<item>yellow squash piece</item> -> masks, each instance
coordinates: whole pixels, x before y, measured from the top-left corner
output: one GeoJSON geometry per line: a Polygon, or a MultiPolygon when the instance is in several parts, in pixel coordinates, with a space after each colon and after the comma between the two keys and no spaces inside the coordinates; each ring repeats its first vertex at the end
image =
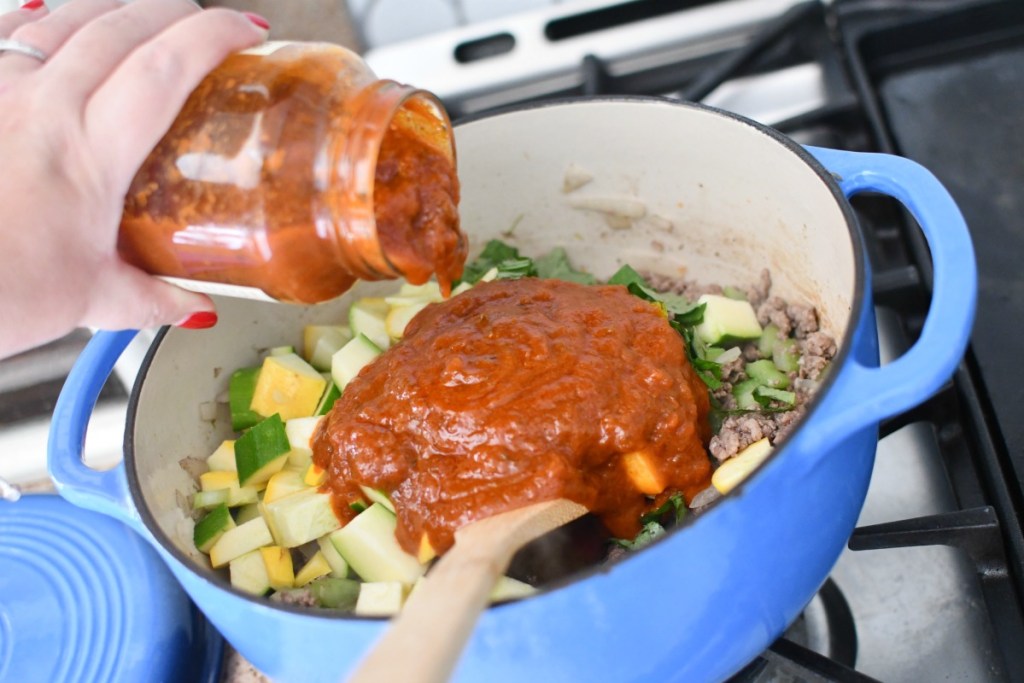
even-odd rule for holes
{"type": "Polygon", "coordinates": [[[265,359],[255,388],[251,405],[251,409],[263,416],[268,417],[276,413],[280,415],[282,420],[289,420],[294,418],[312,416],[326,387],[326,379],[298,355],[291,353],[282,355],[270,356],[265,359]]]}
{"type": "Polygon", "coordinates": [[[202,491],[228,490],[226,502],[229,508],[257,502],[258,498],[258,488],[247,486],[243,487],[239,486],[237,473],[229,471],[213,471],[200,474],[199,480],[202,491]]]}
{"type": "Polygon", "coordinates": [[[235,558],[229,562],[229,574],[231,584],[239,589],[258,596],[265,595],[271,586],[259,552],[254,550],[235,558]]]}
{"type": "Polygon", "coordinates": [[[311,487],[319,487],[326,481],[327,475],[327,471],[314,463],[310,463],[305,473],[304,480],[304,485],[311,487]]]}
{"type": "Polygon", "coordinates": [[[720,493],[725,494],[729,492],[739,484],[771,454],[773,450],[768,438],[764,438],[749,445],[734,456],[723,463],[712,475],[712,484],[720,493]]]}
{"type": "Polygon", "coordinates": [[[245,554],[273,543],[273,539],[267,526],[262,518],[257,518],[226,531],[210,549],[210,559],[213,567],[218,568],[245,554]]]}
{"type": "Polygon", "coordinates": [[[280,546],[267,546],[259,549],[266,571],[270,586],[275,590],[280,590],[292,588],[295,580],[291,552],[287,549],[280,546]]]}
{"type": "Polygon", "coordinates": [[[417,559],[421,564],[425,564],[431,561],[437,556],[437,552],[432,545],[427,534],[423,532],[417,554],[417,559]]]}
{"type": "Polygon", "coordinates": [[[263,498],[263,502],[267,504],[284,497],[308,488],[308,486],[303,480],[302,473],[294,469],[286,468],[272,475],[267,483],[263,498]]]}
{"type": "Polygon", "coordinates": [[[650,496],[659,494],[665,489],[666,483],[665,478],[650,454],[645,451],[636,451],[623,454],[622,461],[628,476],[639,491],[650,496]]]}
{"type": "Polygon", "coordinates": [[[294,583],[295,587],[301,587],[316,579],[331,573],[331,569],[330,565],[322,552],[318,550],[316,554],[303,566],[295,576],[294,583]]]}
{"type": "Polygon", "coordinates": [[[228,471],[232,472],[236,471],[236,467],[234,449],[234,440],[225,440],[206,460],[209,470],[214,471],[228,471]]]}

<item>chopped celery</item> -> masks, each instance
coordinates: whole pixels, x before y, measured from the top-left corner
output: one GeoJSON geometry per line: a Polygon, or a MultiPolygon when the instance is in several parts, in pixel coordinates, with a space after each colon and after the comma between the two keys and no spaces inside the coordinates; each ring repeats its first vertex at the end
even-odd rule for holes
{"type": "Polygon", "coordinates": [[[759,355],[763,358],[771,358],[774,347],[779,338],[779,328],[774,323],[770,323],[764,327],[760,338],[758,344],[759,355]]]}
{"type": "Polygon", "coordinates": [[[766,407],[773,401],[777,401],[783,403],[789,407],[795,406],[796,397],[794,392],[777,389],[765,386],[758,386],[753,391],[753,398],[766,407]]]}
{"type": "Polygon", "coordinates": [[[725,286],[722,293],[726,297],[730,299],[742,301],[747,301],[747,294],[742,290],[733,286],[725,286]]]}
{"type": "Polygon", "coordinates": [[[745,366],[748,377],[758,380],[761,384],[772,388],[785,389],[789,387],[789,378],[775,366],[771,360],[763,359],[749,363],[745,366]]]}
{"type": "Polygon", "coordinates": [[[796,372],[799,368],[799,351],[795,340],[787,338],[788,339],[777,340],[772,351],[772,359],[775,365],[783,373],[796,372]]]}
{"type": "Polygon", "coordinates": [[[736,400],[738,408],[742,410],[752,410],[757,409],[761,406],[754,397],[753,393],[758,387],[762,386],[759,380],[751,378],[738,383],[733,388],[733,395],[736,400]]]}
{"type": "Polygon", "coordinates": [[[355,580],[331,577],[322,577],[308,584],[308,589],[320,606],[325,607],[344,610],[351,610],[355,607],[360,591],[360,582],[355,580]]]}

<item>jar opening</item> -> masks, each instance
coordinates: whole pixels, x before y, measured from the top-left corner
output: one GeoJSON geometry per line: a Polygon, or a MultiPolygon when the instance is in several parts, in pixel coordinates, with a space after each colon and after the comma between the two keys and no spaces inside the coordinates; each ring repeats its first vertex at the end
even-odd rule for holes
{"type": "Polygon", "coordinates": [[[344,178],[348,174],[348,187],[362,209],[354,213],[349,206],[347,223],[339,233],[341,250],[361,257],[363,263],[349,264],[362,279],[383,279],[401,276],[416,284],[424,283],[435,272],[444,291],[460,276],[467,252],[467,242],[459,227],[458,205],[459,193],[454,143],[450,122],[440,102],[431,94],[389,81],[377,81],[360,94],[361,102],[356,112],[352,131],[338,163],[338,174],[344,178]]]}

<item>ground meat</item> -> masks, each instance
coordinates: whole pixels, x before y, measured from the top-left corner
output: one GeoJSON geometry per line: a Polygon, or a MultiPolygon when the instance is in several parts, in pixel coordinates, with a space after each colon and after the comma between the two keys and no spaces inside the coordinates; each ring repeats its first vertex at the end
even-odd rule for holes
{"type": "Polygon", "coordinates": [[[286,604],[308,607],[318,607],[319,605],[309,589],[294,589],[290,590],[277,591],[272,595],[270,599],[286,604]]]}
{"type": "Polygon", "coordinates": [[[817,332],[818,328],[818,321],[816,312],[814,308],[810,306],[798,304],[790,304],[787,308],[787,314],[791,321],[793,326],[793,334],[798,339],[803,339],[809,334],[817,332]]]}
{"type": "Polygon", "coordinates": [[[753,285],[748,293],[748,299],[753,306],[757,307],[768,298],[772,283],[770,271],[766,268],[761,271],[758,282],[753,285]]]}
{"type": "Polygon", "coordinates": [[[778,430],[775,417],[785,413],[747,413],[739,415],[730,415],[723,423],[719,433],[712,438],[708,448],[711,454],[719,463],[731,457],[749,445],[766,437],[773,440],[778,430]]]}
{"type": "MultiPolygon", "coordinates": [[[[781,442],[797,424],[819,383],[823,371],[835,355],[837,348],[833,338],[820,330],[816,308],[807,304],[791,303],[771,294],[772,279],[769,271],[764,269],[756,282],[745,292],[762,325],[774,324],[779,330],[779,339],[796,338],[800,353],[799,370],[788,373],[790,388],[796,395],[795,409],[775,412],[747,412],[729,415],[709,444],[709,451],[714,460],[719,464],[761,438],[767,438],[774,444],[781,442]]],[[[737,406],[733,391],[735,385],[746,379],[745,364],[762,358],[758,342],[749,342],[741,346],[741,357],[722,366],[721,386],[711,391],[716,407],[724,411],[735,411],[737,406]]],[[[679,280],[647,273],[648,281],[658,290],[680,294],[693,301],[706,293],[721,293],[722,286],[707,285],[688,280],[679,280]]]]}
{"type": "Polygon", "coordinates": [[[759,323],[763,326],[773,324],[778,327],[782,336],[789,336],[793,327],[792,322],[787,312],[787,305],[784,300],[776,296],[772,296],[767,299],[758,306],[756,310],[759,323]]]}

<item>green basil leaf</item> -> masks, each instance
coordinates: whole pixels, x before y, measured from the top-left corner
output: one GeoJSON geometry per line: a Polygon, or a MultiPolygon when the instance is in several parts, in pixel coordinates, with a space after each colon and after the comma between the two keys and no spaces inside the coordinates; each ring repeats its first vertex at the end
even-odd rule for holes
{"type": "Polygon", "coordinates": [[[546,254],[534,260],[537,276],[541,278],[558,279],[586,285],[596,284],[597,280],[592,274],[573,269],[570,263],[565,248],[557,247],[546,254]]]}

